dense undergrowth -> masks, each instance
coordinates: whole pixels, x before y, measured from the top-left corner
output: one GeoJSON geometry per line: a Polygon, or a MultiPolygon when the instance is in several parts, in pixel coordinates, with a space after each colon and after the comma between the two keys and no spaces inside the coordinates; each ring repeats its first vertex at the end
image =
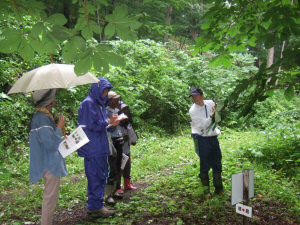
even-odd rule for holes
{"type": "MultiPolygon", "coordinates": [[[[229,222],[236,223],[241,222],[241,217],[235,213],[235,207],[231,205],[230,200],[227,196],[221,197],[214,196],[211,200],[203,199],[202,190],[198,176],[199,170],[199,160],[194,151],[194,147],[188,130],[184,130],[180,134],[163,136],[153,133],[141,133],[138,143],[132,150],[132,183],[142,183],[145,187],[131,197],[129,201],[119,202],[116,207],[116,217],[93,222],[105,222],[113,224],[195,224],[225,224],[229,222]],[[219,216],[215,215],[216,210],[219,216]]],[[[253,155],[247,154],[256,146],[263,146],[268,142],[269,136],[266,132],[254,131],[239,132],[229,129],[225,129],[219,139],[223,154],[223,178],[226,191],[231,192],[231,174],[240,172],[244,169],[255,169],[255,197],[251,201],[254,207],[259,207],[259,203],[278,204],[284,212],[281,217],[287,221],[297,221],[297,214],[300,208],[299,189],[299,173],[287,177],[285,172],[265,165],[253,155]],[[256,198],[257,194],[261,194],[263,198],[256,198]]],[[[34,224],[39,222],[40,215],[43,185],[41,180],[38,184],[28,184],[28,156],[26,155],[14,161],[8,160],[1,169],[3,179],[1,179],[1,212],[0,217],[3,224],[34,224]]],[[[60,190],[59,201],[56,212],[57,218],[60,212],[67,211],[72,218],[72,209],[79,206],[84,212],[86,197],[86,180],[84,176],[83,160],[74,154],[67,158],[68,177],[62,179],[62,184],[60,190]]],[[[266,212],[267,208],[254,208],[254,216],[252,221],[258,224],[261,219],[257,216],[262,211],[266,212]]],[[[288,147],[288,140],[284,140],[288,147]]]]}

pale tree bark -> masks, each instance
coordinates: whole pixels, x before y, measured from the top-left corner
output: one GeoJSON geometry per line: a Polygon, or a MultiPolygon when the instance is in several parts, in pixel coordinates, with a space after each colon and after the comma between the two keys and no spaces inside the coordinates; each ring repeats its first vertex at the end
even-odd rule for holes
{"type": "Polygon", "coordinates": [[[271,67],[273,65],[274,59],[274,47],[273,47],[269,49],[268,50],[267,64],[267,68],[271,67]]]}
{"type": "MultiPolygon", "coordinates": [[[[173,6],[169,6],[167,7],[166,18],[166,25],[169,26],[171,24],[171,20],[172,16],[173,6]]],[[[164,40],[167,41],[168,39],[169,38],[167,33],[165,33],[164,36],[164,40]]]]}

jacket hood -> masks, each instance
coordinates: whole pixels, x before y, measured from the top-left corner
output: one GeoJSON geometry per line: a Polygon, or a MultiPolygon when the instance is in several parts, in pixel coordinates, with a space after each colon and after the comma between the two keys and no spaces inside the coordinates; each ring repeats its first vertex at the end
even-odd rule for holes
{"type": "Polygon", "coordinates": [[[110,90],[113,86],[111,85],[109,81],[104,78],[100,77],[98,77],[99,81],[98,83],[93,83],[90,90],[89,95],[97,104],[104,105],[108,102],[108,97],[107,95],[104,100],[103,96],[103,91],[107,88],[110,90]]]}

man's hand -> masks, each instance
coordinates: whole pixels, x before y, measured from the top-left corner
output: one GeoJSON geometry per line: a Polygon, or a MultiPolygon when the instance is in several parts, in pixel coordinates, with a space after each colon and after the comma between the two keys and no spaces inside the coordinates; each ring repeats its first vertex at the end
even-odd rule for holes
{"type": "Polygon", "coordinates": [[[215,103],[212,107],[212,115],[211,113],[210,118],[214,118],[213,117],[215,110],[215,103]]]}

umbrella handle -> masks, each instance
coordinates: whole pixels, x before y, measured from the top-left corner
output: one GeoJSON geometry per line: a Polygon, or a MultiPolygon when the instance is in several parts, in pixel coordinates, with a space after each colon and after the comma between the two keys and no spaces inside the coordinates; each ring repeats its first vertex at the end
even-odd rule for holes
{"type": "Polygon", "coordinates": [[[65,127],[65,126],[62,128],[62,132],[64,136],[66,136],[65,127]]]}

